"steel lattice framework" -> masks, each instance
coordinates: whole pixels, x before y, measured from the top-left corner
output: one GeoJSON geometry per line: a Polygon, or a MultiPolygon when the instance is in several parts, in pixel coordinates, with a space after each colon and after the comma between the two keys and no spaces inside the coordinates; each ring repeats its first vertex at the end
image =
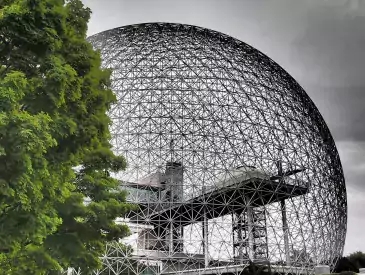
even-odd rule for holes
{"type": "Polygon", "coordinates": [[[123,182],[121,188],[128,190],[128,200],[138,206],[138,210],[120,219],[129,225],[133,234],[122,242],[130,245],[130,251],[117,244],[109,245],[103,259],[105,268],[97,274],[129,274],[125,268],[129,268],[130,274],[206,274],[237,273],[248,261],[269,262],[274,266],[301,267],[309,268],[320,263],[333,264],[342,253],[346,234],[347,206],[344,176],[335,144],[327,126],[313,102],[293,78],[271,59],[252,47],[227,35],[195,26],[165,23],[148,23],[117,28],[94,35],[88,39],[101,52],[104,67],[113,69],[112,86],[118,100],[110,112],[112,140],[115,153],[124,155],[128,162],[127,171],[117,175],[123,182]]]}

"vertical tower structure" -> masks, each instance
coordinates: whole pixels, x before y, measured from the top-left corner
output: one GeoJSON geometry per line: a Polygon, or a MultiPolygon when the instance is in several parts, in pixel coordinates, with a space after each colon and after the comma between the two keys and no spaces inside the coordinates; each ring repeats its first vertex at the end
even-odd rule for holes
{"type": "Polygon", "coordinates": [[[130,250],[116,244],[110,245],[103,258],[105,270],[111,270],[116,274],[124,274],[125,267],[138,274],[213,274],[238,273],[250,262],[269,263],[275,268],[286,266],[290,272],[311,268],[317,264],[333,264],[342,253],[345,239],[347,213],[346,190],[342,168],[334,141],[321,115],[309,97],[293,78],[271,59],[252,47],[236,39],[215,31],[188,25],[165,23],[150,23],[120,27],[91,36],[89,40],[101,53],[104,68],[112,68],[112,87],[118,100],[110,112],[112,140],[115,152],[126,157],[128,164],[126,171],[116,175],[121,181],[121,188],[128,192],[128,201],[137,205],[136,210],[120,220],[129,225],[133,234],[121,242],[130,245],[130,250]]]}

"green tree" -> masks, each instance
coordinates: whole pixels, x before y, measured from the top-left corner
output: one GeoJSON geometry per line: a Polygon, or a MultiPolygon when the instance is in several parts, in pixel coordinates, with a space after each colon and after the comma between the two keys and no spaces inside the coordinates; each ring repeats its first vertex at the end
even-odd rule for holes
{"type": "Polygon", "coordinates": [[[359,271],[358,267],[351,261],[350,261],[348,257],[342,257],[340,258],[339,258],[334,268],[333,272],[336,273],[347,272],[347,271],[351,272],[355,272],[358,273],[359,271]]]}
{"type": "Polygon", "coordinates": [[[109,173],[123,170],[126,165],[125,158],[112,154],[108,127],[110,123],[107,112],[116,97],[110,89],[110,71],[102,69],[100,56],[86,40],[87,23],[90,16],[90,10],[84,7],[80,0],[1,0],[0,6],[0,274],[50,274],[68,266],[80,267],[89,275],[93,269],[100,267],[99,257],[102,253],[106,242],[115,241],[129,233],[127,227],[115,224],[114,220],[131,209],[125,202],[125,194],[118,190],[119,182],[111,177],[109,173]],[[92,200],[87,204],[83,203],[85,198],[92,200]]]}
{"type": "Polygon", "coordinates": [[[267,264],[256,264],[250,261],[248,265],[240,272],[240,275],[270,275],[272,274],[271,269],[269,263],[267,264]]]}
{"type": "Polygon", "coordinates": [[[362,251],[358,251],[351,254],[347,257],[357,268],[365,268],[365,253],[361,252],[362,251]]]}

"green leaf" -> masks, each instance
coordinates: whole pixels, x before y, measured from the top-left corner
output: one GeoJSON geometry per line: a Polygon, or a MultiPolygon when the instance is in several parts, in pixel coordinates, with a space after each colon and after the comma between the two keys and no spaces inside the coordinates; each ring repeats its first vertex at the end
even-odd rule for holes
{"type": "Polygon", "coordinates": [[[125,203],[125,194],[117,189],[118,181],[110,177],[110,173],[126,169],[126,160],[121,156],[116,156],[111,152],[108,110],[116,99],[109,87],[111,71],[102,69],[100,56],[86,40],[87,24],[90,17],[90,10],[84,7],[80,0],[65,1],[61,0],[5,0],[0,3],[0,164],[0,274],[48,274],[71,266],[81,267],[87,275],[101,265],[99,257],[108,241],[115,241],[129,234],[128,227],[114,224],[115,219],[130,210],[131,206],[125,203]],[[93,202],[87,205],[83,204],[85,196],[91,198],[93,202]],[[81,167],[76,173],[73,167],[81,167]]]}

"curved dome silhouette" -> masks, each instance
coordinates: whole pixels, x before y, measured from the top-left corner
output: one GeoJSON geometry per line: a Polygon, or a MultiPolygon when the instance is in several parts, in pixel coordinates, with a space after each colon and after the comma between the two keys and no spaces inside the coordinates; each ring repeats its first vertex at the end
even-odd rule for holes
{"type": "Polygon", "coordinates": [[[338,153],[328,127],[312,101],[296,81],[270,58],[247,44],[224,34],[203,28],[187,25],[164,23],[149,23],[122,27],[99,33],[88,39],[101,52],[104,67],[113,69],[112,87],[119,101],[110,110],[113,151],[125,156],[129,165],[126,171],[117,175],[123,182],[121,187],[128,192],[128,201],[137,205],[139,209],[120,220],[130,226],[132,235],[122,242],[130,244],[130,251],[111,245],[104,259],[106,269],[117,269],[117,260],[112,256],[121,255],[118,261],[131,269],[159,274],[186,274],[187,270],[223,273],[224,269],[236,274],[251,261],[271,263],[273,267],[286,266],[286,272],[299,267],[310,268],[317,264],[333,264],[343,251],[346,231],[347,208],[345,182],[338,153]]]}

